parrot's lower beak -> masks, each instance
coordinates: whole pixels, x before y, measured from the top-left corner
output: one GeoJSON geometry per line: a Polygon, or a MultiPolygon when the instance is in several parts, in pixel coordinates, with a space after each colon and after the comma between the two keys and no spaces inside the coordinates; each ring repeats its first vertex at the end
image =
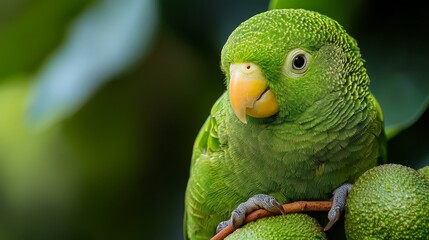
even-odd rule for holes
{"type": "Polygon", "coordinates": [[[274,93],[269,89],[267,80],[262,74],[259,66],[253,63],[238,63],[230,65],[230,87],[229,91],[231,104],[235,114],[239,120],[245,124],[247,123],[246,115],[248,115],[257,118],[264,118],[272,116],[278,112],[279,110],[278,104],[274,93]]]}

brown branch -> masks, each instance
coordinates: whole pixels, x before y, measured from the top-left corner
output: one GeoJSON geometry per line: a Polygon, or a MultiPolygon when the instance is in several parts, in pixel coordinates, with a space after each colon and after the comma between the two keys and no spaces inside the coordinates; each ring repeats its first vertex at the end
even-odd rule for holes
{"type": "MultiPolygon", "coordinates": [[[[284,209],[286,213],[297,213],[301,212],[320,211],[329,211],[332,206],[332,201],[298,201],[297,202],[287,203],[283,205],[283,209],[284,209]]],[[[273,213],[268,211],[264,209],[260,209],[253,212],[246,216],[245,220],[243,225],[261,218],[275,215],[279,215],[281,213],[273,213]]],[[[235,230],[232,226],[233,225],[229,225],[215,235],[211,240],[222,240],[225,238],[235,230]]]]}

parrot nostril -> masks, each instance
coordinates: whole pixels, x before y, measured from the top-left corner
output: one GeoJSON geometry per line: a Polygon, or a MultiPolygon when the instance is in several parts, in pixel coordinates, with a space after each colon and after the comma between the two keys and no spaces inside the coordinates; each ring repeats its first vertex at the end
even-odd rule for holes
{"type": "Polygon", "coordinates": [[[247,69],[249,70],[251,67],[250,65],[247,65],[246,68],[247,69]]]}

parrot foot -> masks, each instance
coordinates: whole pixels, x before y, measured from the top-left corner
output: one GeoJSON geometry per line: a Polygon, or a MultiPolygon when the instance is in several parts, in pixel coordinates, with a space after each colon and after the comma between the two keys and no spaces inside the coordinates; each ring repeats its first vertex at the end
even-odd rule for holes
{"type": "Polygon", "coordinates": [[[232,211],[231,218],[228,220],[220,223],[217,227],[216,231],[219,232],[227,226],[231,224],[233,228],[240,227],[244,222],[246,215],[258,209],[264,209],[270,212],[280,213],[285,214],[285,212],[282,206],[274,197],[264,194],[258,194],[248,199],[246,202],[240,204],[236,209],[232,211]]]}
{"type": "Polygon", "coordinates": [[[347,197],[349,193],[352,188],[352,184],[348,183],[346,183],[336,189],[333,193],[332,207],[328,213],[328,217],[329,221],[327,225],[324,227],[324,231],[326,231],[330,229],[334,224],[336,222],[340,219],[341,215],[344,210],[346,203],[347,197]]]}
{"type": "Polygon", "coordinates": [[[231,224],[231,220],[225,220],[227,221],[220,222],[217,227],[216,229],[216,233],[218,233],[229,225],[231,224]]]}

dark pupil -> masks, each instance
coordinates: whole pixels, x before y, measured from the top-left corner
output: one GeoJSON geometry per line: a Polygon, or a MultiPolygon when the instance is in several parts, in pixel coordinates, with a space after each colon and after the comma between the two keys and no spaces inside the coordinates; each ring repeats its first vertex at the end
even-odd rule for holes
{"type": "Polygon", "coordinates": [[[305,56],[299,55],[295,57],[293,63],[293,67],[296,69],[302,69],[305,65],[305,61],[306,61],[304,57],[305,56]]]}

